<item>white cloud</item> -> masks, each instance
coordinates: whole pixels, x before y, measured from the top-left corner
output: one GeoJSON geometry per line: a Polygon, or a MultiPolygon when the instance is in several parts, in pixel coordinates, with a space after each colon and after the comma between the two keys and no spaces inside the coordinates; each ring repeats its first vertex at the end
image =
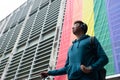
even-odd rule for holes
{"type": "Polygon", "coordinates": [[[0,0],[0,21],[10,14],[11,13],[21,5],[26,1],[28,0],[0,0]]]}

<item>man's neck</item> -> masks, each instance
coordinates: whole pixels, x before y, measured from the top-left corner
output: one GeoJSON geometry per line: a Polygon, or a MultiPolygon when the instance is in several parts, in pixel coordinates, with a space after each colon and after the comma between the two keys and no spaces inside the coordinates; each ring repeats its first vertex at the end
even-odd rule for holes
{"type": "Polygon", "coordinates": [[[76,35],[77,39],[81,38],[84,34],[78,34],[80,35],[76,35]]]}

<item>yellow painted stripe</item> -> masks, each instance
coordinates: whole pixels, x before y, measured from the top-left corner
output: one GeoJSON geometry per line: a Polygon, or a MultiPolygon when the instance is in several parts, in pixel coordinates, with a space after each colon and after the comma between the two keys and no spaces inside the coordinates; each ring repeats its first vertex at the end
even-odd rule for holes
{"type": "Polygon", "coordinates": [[[92,37],[94,34],[94,6],[93,8],[94,5],[93,0],[83,0],[83,5],[82,9],[83,7],[82,12],[82,19],[88,26],[88,30],[87,34],[91,35],[92,37]]]}

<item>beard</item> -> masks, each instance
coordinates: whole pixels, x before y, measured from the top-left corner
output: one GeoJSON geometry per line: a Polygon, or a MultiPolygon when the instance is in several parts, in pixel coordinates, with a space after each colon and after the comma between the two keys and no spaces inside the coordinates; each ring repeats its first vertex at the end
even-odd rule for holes
{"type": "Polygon", "coordinates": [[[76,35],[79,33],[76,31],[72,31],[73,34],[76,35]]]}

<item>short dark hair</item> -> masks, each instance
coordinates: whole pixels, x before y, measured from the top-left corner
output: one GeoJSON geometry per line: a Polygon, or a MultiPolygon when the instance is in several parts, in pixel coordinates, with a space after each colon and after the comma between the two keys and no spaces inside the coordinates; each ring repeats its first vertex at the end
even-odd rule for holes
{"type": "Polygon", "coordinates": [[[84,34],[87,32],[88,28],[87,24],[86,24],[83,22],[79,20],[78,20],[74,22],[74,24],[79,23],[81,28],[84,32],[84,34]]]}

